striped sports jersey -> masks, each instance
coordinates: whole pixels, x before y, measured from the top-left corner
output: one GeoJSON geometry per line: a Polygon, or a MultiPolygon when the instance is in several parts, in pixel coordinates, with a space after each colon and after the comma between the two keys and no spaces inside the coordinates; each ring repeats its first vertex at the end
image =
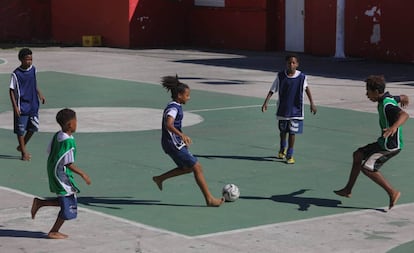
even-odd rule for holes
{"type": "Polygon", "coordinates": [[[22,115],[37,116],[39,108],[39,101],[37,91],[36,70],[33,65],[27,69],[16,68],[12,74],[10,83],[10,87],[13,91],[16,99],[16,103],[22,115]]]}
{"type": "Polygon", "coordinates": [[[169,131],[166,126],[167,120],[169,116],[174,118],[174,127],[182,133],[181,127],[182,129],[182,122],[184,115],[181,104],[174,101],[171,101],[164,110],[162,122],[162,139],[161,139],[163,150],[170,150],[173,148],[180,149],[185,146],[185,144],[181,137],[172,132],[169,131]]]}

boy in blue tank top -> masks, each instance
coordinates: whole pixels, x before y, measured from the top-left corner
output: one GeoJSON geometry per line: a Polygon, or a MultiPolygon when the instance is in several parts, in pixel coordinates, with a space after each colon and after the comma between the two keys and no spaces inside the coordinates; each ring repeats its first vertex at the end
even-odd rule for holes
{"type": "Polygon", "coordinates": [[[26,145],[34,133],[38,131],[39,127],[39,119],[38,115],[39,107],[39,99],[44,105],[45,101],[45,98],[37,87],[36,70],[32,63],[32,52],[29,48],[24,48],[19,51],[18,57],[21,63],[19,67],[15,69],[11,75],[11,79],[9,88],[9,93],[14,113],[14,132],[17,136],[18,142],[17,150],[21,152],[21,159],[28,162],[31,158],[31,156],[26,149],[26,145]]]}
{"type": "Polygon", "coordinates": [[[373,75],[366,78],[366,95],[370,101],[377,102],[377,106],[379,117],[379,121],[381,134],[378,138],[376,142],[371,143],[357,149],[353,154],[353,161],[351,170],[348,181],[344,188],[334,191],[337,195],[345,197],[351,197],[352,190],[357,179],[361,171],[368,177],[384,189],[387,193],[389,197],[389,210],[395,205],[401,194],[398,190],[394,189],[379,171],[382,165],[400,152],[403,146],[402,126],[410,116],[398,106],[399,102],[404,108],[409,102],[408,97],[404,95],[394,97],[385,91],[385,80],[383,76],[373,75]]]}
{"type": "Polygon", "coordinates": [[[310,109],[311,113],[316,114],[317,110],[312,98],[310,90],[308,86],[307,77],[301,71],[297,70],[299,63],[298,57],[292,54],[286,56],[286,70],[278,73],[266,98],[262,106],[262,112],[267,111],[267,105],[270,99],[275,92],[278,92],[277,110],[276,115],[278,122],[278,126],[280,133],[280,148],[277,157],[280,159],[286,159],[286,163],[291,164],[295,163],[293,156],[295,140],[296,134],[301,134],[303,130],[304,108],[304,94],[306,93],[310,103],[310,109]]]}

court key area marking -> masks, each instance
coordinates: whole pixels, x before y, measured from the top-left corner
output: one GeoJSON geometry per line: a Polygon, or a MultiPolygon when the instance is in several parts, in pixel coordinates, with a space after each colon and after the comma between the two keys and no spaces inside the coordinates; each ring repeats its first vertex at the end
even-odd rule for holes
{"type": "MultiPolygon", "coordinates": [[[[161,123],[163,112],[163,110],[159,109],[135,107],[76,107],[72,109],[76,112],[78,121],[78,127],[77,132],[82,133],[125,132],[151,130],[161,129],[161,123]]],[[[61,108],[52,108],[50,109],[39,109],[40,125],[39,132],[55,132],[60,130],[55,118],[57,113],[61,108]]],[[[7,129],[13,129],[13,111],[7,111],[0,113],[0,128],[7,129]]],[[[204,119],[200,115],[186,111],[183,121],[183,127],[189,126],[201,123],[204,119]]]]}

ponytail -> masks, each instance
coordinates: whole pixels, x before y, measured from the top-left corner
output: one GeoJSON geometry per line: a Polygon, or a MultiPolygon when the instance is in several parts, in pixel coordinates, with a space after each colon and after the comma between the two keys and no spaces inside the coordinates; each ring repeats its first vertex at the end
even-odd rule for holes
{"type": "Polygon", "coordinates": [[[176,99],[178,96],[178,94],[180,94],[184,92],[185,90],[189,88],[189,86],[185,84],[180,82],[178,78],[178,75],[174,76],[164,76],[161,83],[164,88],[171,92],[171,97],[172,99],[176,99]]]}

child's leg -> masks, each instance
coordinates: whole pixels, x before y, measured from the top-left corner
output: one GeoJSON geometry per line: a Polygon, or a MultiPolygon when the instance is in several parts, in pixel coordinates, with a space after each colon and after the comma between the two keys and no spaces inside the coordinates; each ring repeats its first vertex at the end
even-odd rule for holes
{"type": "Polygon", "coordinates": [[[290,133],[289,135],[288,142],[288,146],[287,153],[286,157],[288,157],[289,158],[293,156],[295,140],[295,134],[290,133]]]}
{"type": "Polygon", "coordinates": [[[48,200],[43,200],[38,198],[34,198],[33,201],[31,211],[31,215],[32,219],[34,219],[37,212],[41,207],[46,206],[59,206],[59,202],[57,198],[56,199],[48,200]]]}
{"type": "Polygon", "coordinates": [[[162,190],[163,186],[162,188],[163,181],[167,179],[185,174],[191,173],[193,171],[192,169],[180,168],[177,167],[165,173],[158,176],[154,176],[153,179],[153,180],[157,185],[160,190],[162,190]]]}
{"type": "Polygon", "coordinates": [[[224,202],[224,198],[215,198],[210,192],[208,188],[208,186],[203,173],[201,164],[198,162],[194,165],[193,170],[195,179],[199,187],[203,194],[206,201],[207,206],[216,207],[220,206],[224,202]]]}
{"type": "Polygon", "coordinates": [[[25,136],[22,136],[18,135],[17,137],[19,146],[17,148],[18,151],[21,152],[21,159],[25,161],[29,161],[31,159],[31,155],[26,151],[26,145],[25,136]]]}
{"type": "Polygon", "coordinates": [[[363,168],[363,173],[376,183],[379,185],[388,193],[389,197],[389,209],[390,209],[395,205],[401,194],[400,192],[394,189],[391,185],[383,176],[379,171],[371,171],[364,169],[363,168]]]}
{"type": "Polygon", "coordinates": [[[363,154],[358,150],[353,153],[353,162],[352,167],[347,184],[346,185],[343,189],[334,191],[336,194],[345,197],[351,197],[352,189],[362,169],[362,164],[361,166],[363,154]]]}
{"type": "Polygon", "coordinates": [[[58,217],[55,222],[53,226],[48,234],[48,238],[53,239],[65,239],[69,236],[65,234],[59,232],[59,230],[63,224],[65,220],[59,217],[58,217]]]}
{"type": "Polygon", "coordinates": [[[284,152],[286,148],[287,144],[287,132],[280,132],[280,151],[278,152],[284,152]]]}

